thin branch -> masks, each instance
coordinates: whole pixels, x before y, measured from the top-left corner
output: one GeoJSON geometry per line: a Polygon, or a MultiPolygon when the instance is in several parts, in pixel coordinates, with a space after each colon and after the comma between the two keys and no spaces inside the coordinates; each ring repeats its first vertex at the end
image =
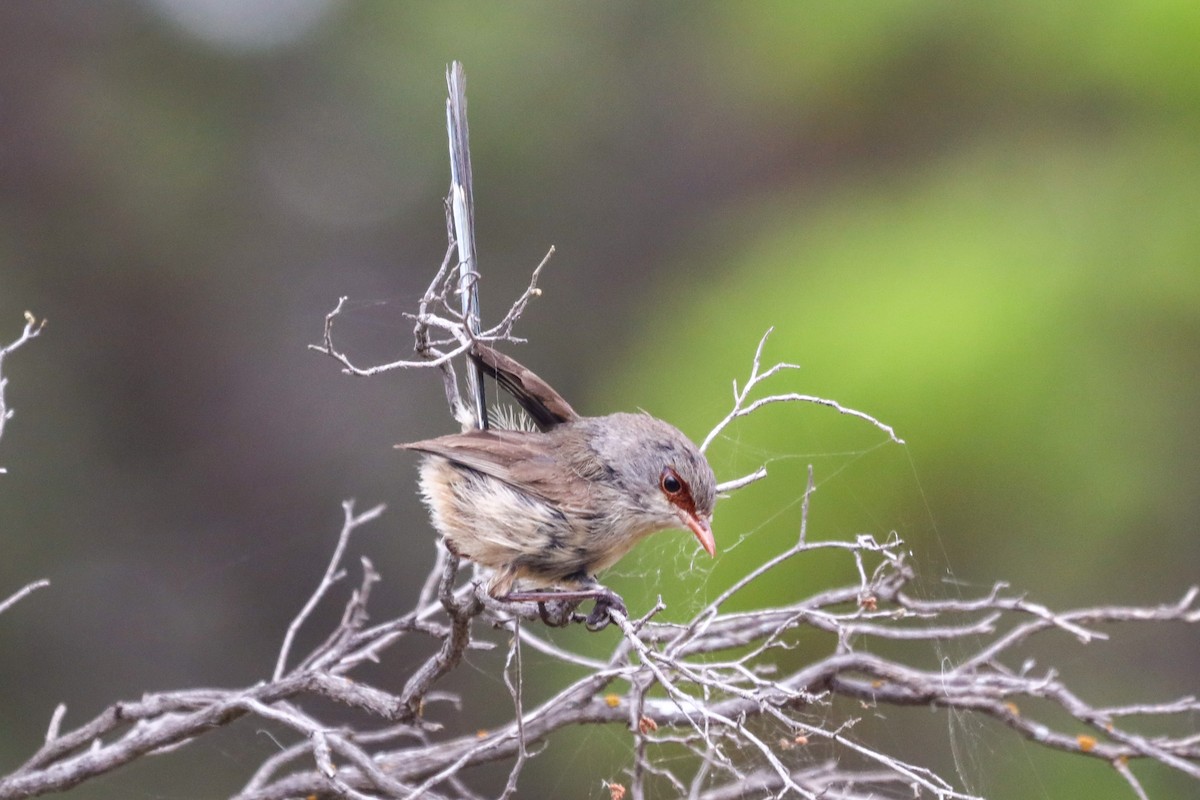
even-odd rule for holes
{"type": "MultiPolygon", "coordinates": [[[[765,371],[761,369],[762,353],[768,338],[773,331],[773,327],[767,330],[758,342],[752,361],[750,374],[743,387],[739,389],[737,381],[733,382],[734,405],[730,412],[713,427],[700,445],[700,450],[705,453],[711,444],[735,420],[749,415],[766,405],[777,403],[802,402],[818,404],[832,408],[840,413],[858,418],[867,422],[887,434],[891,441],[898,444],[905,443],[895,433],[894,429],[868,414],[848,407],[829,399],[794,393],[772,395],[749,402],[749,395],[762,383],[782,371],[799,369],[798,365],[787,363],[776,363],[765,371]]],[[[755,473],[720,487],[722,491],[729,491],[747,484],[766,476],[765,468],[761,468],[755,473]]]]}
{"type": "Polygon", "coordinates": [[[0,602],[0,614],[2,614],[31,593],[39,589],[50,586],[50,581],[46,579],[40,579],[27,584],[19,590],[0,602]]]}
{"type": "Polygon", "coordinates": [[[508,779],[500,798],[506,800],[516,792],[518,778],[528,757],[526,746],[527,741],[524,724],[523,675],[520,629],[521,624],[518,619],[514,624],[517,628],[516,634],[510,640],[509,654],[504,667],[504,680],[513,702],[518,745],[517,758],[510,771],[508,779]]]}
{"type": "MultiPolygon", "coordinates": [[[[542,271],[556,250],[552,246],[532,272],[526,288],[512,303],[499,322],[474,336],[470,334],[460,313],[451,307],[449,298],[452,293],[454,276],[446,269],[456,249],[451,245],[437,278],[430,286],[418,307],[418,313],[405,315],[414,320],[415,347],[420,359],[402,359],[366,367],[357,366],[334,342],[333,328],[336,318],[342,314],[348,298],[343,296],[325,318],[321,345],[309,344],[308,349],[330,356],[343,365],[343,373],[361,377],[368,377],[399,369],[441,368],[453,386],[450,363],[470,349],[473,340],[485,342],[523,342],[512,332],[531,300],[542,295],[538,282],[542,271]],[[431,338],[432,331],[442,331],[442,338],[431,338]]],[[[458,397],[457,389],[451,391],[448,386],[447,395],[452,398],[452,408],[458,397]]]]}
{"type": "Polygon", "coordinates": [[[344,521],[333,555],[319,584],[304,606],[288,627],[277,660],[272,679],[277,681],[284,675],[287,659],[296,633],[319,603],[330,587],[344,576],[344,572],[338,568],[351,534],[359,527],[379,517],[385,508],[381,503],[359,516],[354,516],[353,501],[343,502],[344,521]]]}
{"type": "MultiPolygon", "coordinates": [[[[5,357],[12,353],[40,334],[45,327],[46,319],[37,320],[31,312],[26,311],[24,315],[25,324],[21,334],[17,339],[6,345],[0,346],[0,437],[2,439],[7,421],[13,417],[15,411],[7,406],[5,396],[7,381],[3,374],[3,364],[5,357]]],[[[5,474],[6,469],[0,466],[0,475],[5,474]]]]}

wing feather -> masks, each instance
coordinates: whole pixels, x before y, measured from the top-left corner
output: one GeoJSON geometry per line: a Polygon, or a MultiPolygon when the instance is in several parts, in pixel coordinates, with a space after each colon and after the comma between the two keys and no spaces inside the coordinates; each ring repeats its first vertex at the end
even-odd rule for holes
{"type": "Polygon", "coordinates": [[[521,491],[529,492],[559,507],[573,507],[590,492],[590,481],[583,477],[556,453],[555,448],[548,446],[547,434],[518,431],[488,430],[454,434],[396,446],[401,448],[438,456],[498,479],[521,491]]]}

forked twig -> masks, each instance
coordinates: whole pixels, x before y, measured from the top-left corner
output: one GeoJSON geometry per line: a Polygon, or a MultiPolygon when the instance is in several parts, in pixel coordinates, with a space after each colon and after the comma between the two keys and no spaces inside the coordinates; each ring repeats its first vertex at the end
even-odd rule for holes
{"type": "Polygon", "coordinates": [[[342,578],[345,573],[337,567],[341,562],[345,549],[351,535],[355,530],[380,516],[385,508],[382,504],[376,506],[360,515],[355,516],[352,501],[344,501],[343,506],[344,521],[333,555],[318,586],[304,606],[289,625],[280,649],[272,679],[277,681],[284,675],[288,656],[296,633],[319,603],[331,586],[342,578]]]}
{"type": "MultiPolygon", "coordinates": [[[[890,441],[904,445],[904,440],[899,438],[892,427],[865,413],[845,406],[838,402],[830,399],[795,393],[775,394],[753,400],[749,399],[751,393],[762,384],[780,372],[799,369],[799,365],[783,362],[776,363],[764,371],[761,366],[763,349],[774,328],[770,327],[763,335],[757,345],[751,364],[750,376],[740,388],[737,380],[733,381],[734,404],[729,413],[712,428],[700,445],[700,451],[705,453],[714,440],[719,436],[736,420],[750,415],[766,405],[797,402],[816,404],[832,408],[840,413],[863,420],[887,434],[890,441]]],[[[716,487],[719,493],[726,494],[768,477],[766,466],[760,466],[752,473],[722,482],[716,487]]]]}

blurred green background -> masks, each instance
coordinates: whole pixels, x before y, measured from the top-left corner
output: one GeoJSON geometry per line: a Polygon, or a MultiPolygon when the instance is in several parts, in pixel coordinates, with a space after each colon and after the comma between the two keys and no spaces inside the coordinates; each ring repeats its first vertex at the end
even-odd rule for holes
{"type": "MultiPolygon", "coordinates": [[[[660,592],[679,615],[794,539],[806,465],[817,471],[810,537],[899,534],[912,547],[924,594],[974,596],[999,579],[1057,607],[1174,601],[1197,579],[1200,433],[1200,10],[1192,2],[1098,3],[403,3],[320,0],[152,0],[87,4],[49,0],[0,4],[0,340],[16,338],[26,309],[50,320],[43,336],[5,362],[14,417],[0,446],[0,597],[41,576],[54,583],[0,618],[0,773],[36,749],[55,704],[68,703],[67,727],[142,691],[249,683],[269,675],[283,631],[324,570],[346,496],[390,511],[354,544],[385,576],[373,605],[377,619],[408,607],[433,556],[432,536],[415,497],[413,461],[390,445],[451,430],[433,372],[352,379],[307,349],[340,294],[352,299],[336,333],[362,365],[409,353],[409,312],[445,251],[444,65],[456,57],[467,66],[485,316],[498,315],[552,243],[558,251],[518,332],[531,340],[517,354],[588,414],[643,407],[699,438],[729,409],[731,379],[744,379],[757,339],[774,325],[765,358],[802,364],[772,387],[834,398],[892,423],[908,445],[889,445],[872,427],[817,406],[774,407],[713,445],[712,462],[723,479],[768,462],[772,476],[717,509],[718,561],[701,564],[683,533],[653,538],[610,577],[636,611],[660,592]]],[[[1131,797],[1106,765],[1026,746],[992,723],[879,709],[860,734],[992,798],[1131,797]]],[[[1114,642],[1084,647],[1053,633],[1036,653],[1098,705],[1165,700],[1198,691],[1200,643],[1194,629],[1113,628],[1114,642]]],[[[260,726],[244,725],[75,790],[70,797],[206,797],[234,791],[275,746],[260,726]]],[[[526,769],[521,796],[608,797],[601,779],[621,780],[630,740],[623,731],[592,729],[560,738],[526,769]]],[[[498,656],[480,656],[451,683],[477,700],[439,718],[453,730],[476,730],[510,713],[498,656]]],[[[816,557],[768,580],[745,602],[779,602],[849,577],[849,563],[816,557]]],[[[1158,768],[1134,765],[1153,797],[1196,796],[1197,786],[1158,768]]],[[[367,678],[394,684],[414,654],[395,653],[367,678]]],[[[611,633],[555,635],[573,647],[605,649],[611,633]]],[[[831,643],[812,635],[794,657],[819,658],[831,643]]],[[[332,607],[309,628],[310,645],[340,613],[332,607]]],[[[486,790],[505,773],[485,770],[475,781],[486,790]]]]}

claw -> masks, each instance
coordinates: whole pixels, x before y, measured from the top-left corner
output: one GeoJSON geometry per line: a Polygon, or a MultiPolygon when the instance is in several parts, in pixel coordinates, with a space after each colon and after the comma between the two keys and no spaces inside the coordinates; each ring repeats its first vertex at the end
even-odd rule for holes
{"type": "Polygon", "coordinates": [[[609,613],[611,609],[627,616],[627,609],[621,597],[609,589],[605,588],[600,596],[596,600],[593,609],[586,619],[585,623],[587,628],[593,632],[601,630],[610,623],[611,619],[609,613]]]}

